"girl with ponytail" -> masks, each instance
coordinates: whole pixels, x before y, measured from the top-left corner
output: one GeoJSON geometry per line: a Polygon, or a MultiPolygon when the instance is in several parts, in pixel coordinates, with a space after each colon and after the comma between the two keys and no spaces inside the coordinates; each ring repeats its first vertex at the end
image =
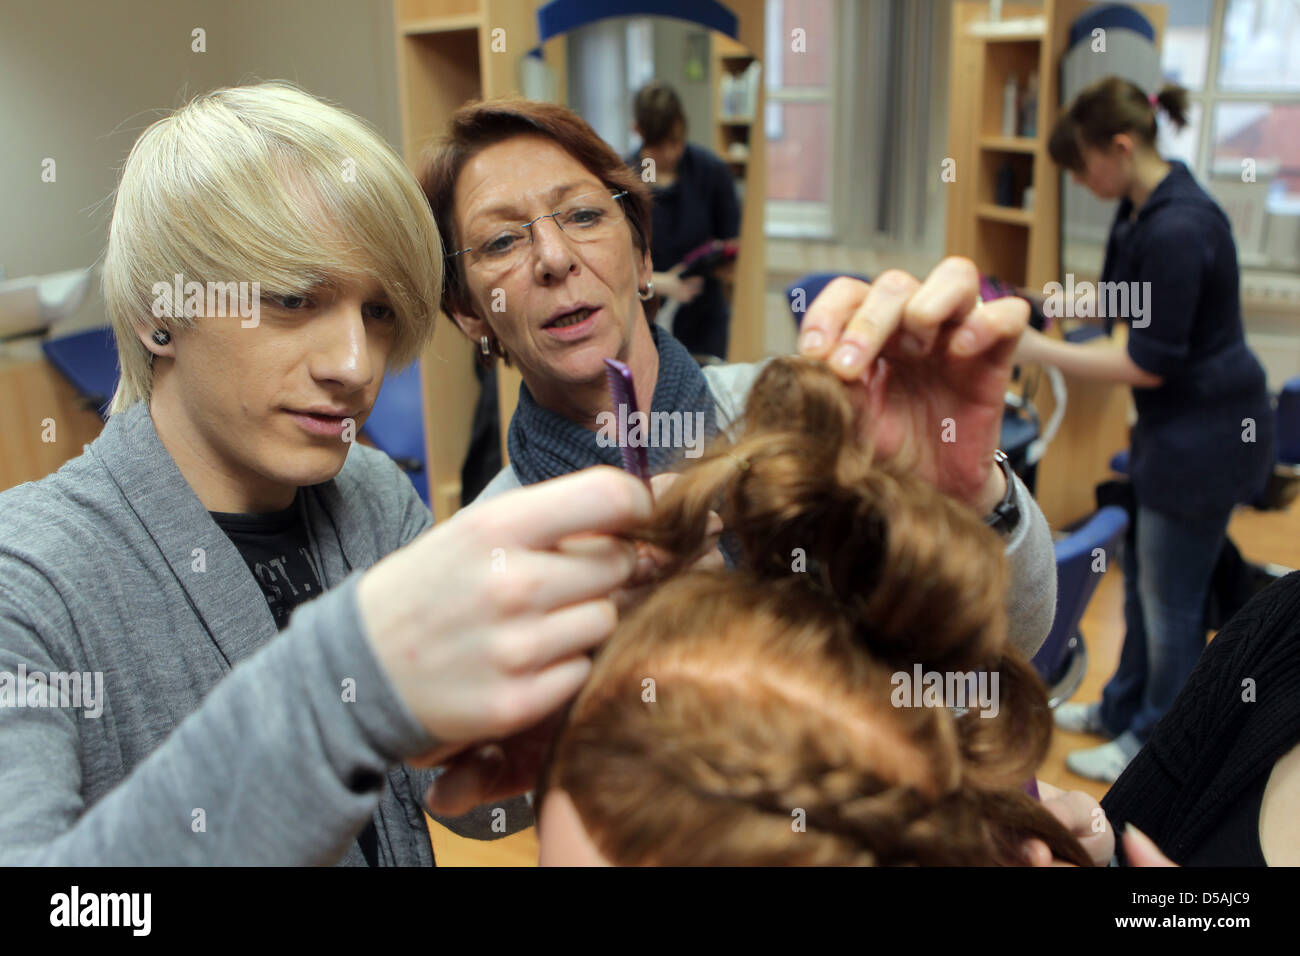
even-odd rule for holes
{"type": "Polygon", "coordinates": [[[1240,303],[1237,255],[1228,217],[1180,161],[1163,159],[1156,150],[1157,112],[1164,111],[1177,128],[1187,123],[1187,91],[1168,84],[1152,97],[1133,84],[1112,75],[1082,91],[1057,121],[1048,144],[1052,158],[1099,198],[1120,200],[1107,244],[1101,281],[1127,293],[1109,300],[1129,303],[1128,315],[1106,315],[1108,331],[1115,318],[1132,321],[1126,347],[1064,343],[1030,330],[1020,339],[1015,361],[1051,364],[1070,375],[1131,385],[1138,416],[1131,437],[1130,474],[1137,507],[1124,555],[1126,637],[1120,663],[1099,704],[1066,704],[1057,709],[1056,722],[1065,729],[1098,734],[1110,742],[1068,755],[1067,767],[1081,775],[1113,783],[1141,748],[1182,687],[1204,648],[1206,598],[1234,504],[1252,501],[1263,489],[1274,460],[1272,413],[1263,368],[1245,342],[1240,303]]]}
{"type": "Polygon", "coordinates": [[[1061,860],[1090,866],[1090,857],[1059,820],[1021,790],[1046,753],[1052,726],[1045,691],[1026,659],[1007,642],[1006,573],[1002,542],[969,508],[942,494],[898,462],[879,462],[854,438],[854,412],[842,384],[822,362],[784,357],[767,365],[749,396],[742,440],[716,449],[671,485],[641,538],[681,558],[666,568],[669,579],[623,623],[597,656],[590,677],[557,735],[537,789],[542,862],[680,865],[986,865],[1023,863],[1023,841],[1039,839],[1061,860]],[[996,714],[938,706],[895,706],[893,686],[917,664],[925,671],[997,674],[996,714]],[[742,558],[738,572],[687,570],[706,538],[711,509],[736,536],[742,558]]]}

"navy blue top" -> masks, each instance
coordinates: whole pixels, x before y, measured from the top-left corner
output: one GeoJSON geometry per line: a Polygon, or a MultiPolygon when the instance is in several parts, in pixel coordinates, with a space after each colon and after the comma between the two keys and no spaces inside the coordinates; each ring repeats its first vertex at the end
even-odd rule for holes
{"type": "Polygon", "coordinates": [[[1178,160],[1170,160],[1170,170],[1130,222],[1133,203],[1126,197],[1121,201],[1108,239],[1102,282],[1151,283],[1142,294],[1145,316],[1132,316],[1127,352],[1137,366],[1164,379],[1157,388],[1132,388],[1138,417],[1131,436],[1130,474],[1139,504],[1175,515],[1211,514],[1253,499],[1263,488],[1275,457],[1273,418],[1263,368],[1246,344],[1241,313],[1236,249],[1228,217],[1178,160]]]}
{"type": "MultiPolygon", "coordinates": [[[[664,272],[679,264],[687,254],[705,243],[717,239],[724,240],[738,237],[740,228],[740,210],[733,178],[727,164],[709,151],[688,142],[677,167],[674,181],[666,187],[652,186],[652,261],[654,270],[664,272]]],[[[707,274],[701,294],[690,303],[680,305],[675,315],[675,328],[719,323],[725,328],[729,322],[729,307],[719,280],[707,274]]],[[[639,174],[642,166],[639,151],[626,156],[627,163],[639,174]]]]}

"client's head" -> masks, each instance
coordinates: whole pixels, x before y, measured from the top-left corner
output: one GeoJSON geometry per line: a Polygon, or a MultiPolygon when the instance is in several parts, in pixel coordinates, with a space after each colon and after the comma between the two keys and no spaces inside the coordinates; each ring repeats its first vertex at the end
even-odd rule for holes
{"type": "Polygon", "coordinates": [[[876,464],[852,436],[852,410],[840,382],[821,364],[783,358],[768,365],[750,396],[744,439],[707,457],[663,495],[645,539],[682,556],[695,553],[713,507],[739,539],[743,556],[740,571],[677,573],[623,623],[601,652],[555,743],[538,788],[542,864],[695,865],[863,864],[1012,864],[1024,839],[1039,837],[1061,858],[1086,865],[1087,856],[1059,823],[1020,789],[1040,762],[1050,738],[1050,717],[1043,688],[1030,667],[1007,643],[1002,542],[968,509],[892,466],[876,464]],[[899,673],[911,678],[917,666],[926,673],[996,676],[997,706],[963,714],[899,694],[899,673]]]}

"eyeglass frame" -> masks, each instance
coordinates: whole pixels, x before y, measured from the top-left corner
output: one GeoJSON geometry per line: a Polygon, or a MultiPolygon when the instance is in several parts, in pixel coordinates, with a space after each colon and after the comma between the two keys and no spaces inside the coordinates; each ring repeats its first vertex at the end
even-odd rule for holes
{"type": "MultiPolygon", "coordinates": [[[[533,246],[535,239],[533,226],[542,219],[551,218],[556,224],[558,229],[567,236],[571,236],[555,218],[559,211],[558,207],[549,214],[544,214],[524,223],[513,223],[509,225],[519,225],[528,230],[529,246],[533,246]]],[[[618,200],[629,194],[629,190],[614,191],[612,187],[602,187],[602,190],[594,190],[590,193],[581,193],[578,198],[587,195],[591,195],[606,189],[612,193],[610,198],[618,200]]],[[[474,251],[475,247],[471,246],[452,253],[446,253],[445,258],[449,260],[474,251]]],[[[619,204],[625,219],[627,214],[625,209],[619,204]]]]}

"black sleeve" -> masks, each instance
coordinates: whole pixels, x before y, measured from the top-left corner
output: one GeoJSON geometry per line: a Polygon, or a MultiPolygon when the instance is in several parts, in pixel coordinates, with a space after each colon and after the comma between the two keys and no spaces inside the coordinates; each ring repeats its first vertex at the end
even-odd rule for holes
{"type": "MultiPolygon", "coordinates": [[[[1296,704],[1300,681],[1300,572],[1295,572],[1267,587],[1248,602],[1213,638],[1165,717],[1156,725],[1147,743],[1100,802],[1117,835],[1130,822],[1143,831],[1173,861],[1182,865],[1207,822],[1206,803],[1226,777],[1236,777],[1248,768],[1269,766],[1300,737],[1300,718],[1296,704]],[[1259,693],[1243,694],[1247,679],[1259,693]],[[1190,826],[1193,806],[1199,810],[1197,824],[1190,826]]],[[[1125,863],[1122,846],[1117,839],[1117,855],[1125,863]]]]}
{"type": "Polygon", "coordinates": [[[1116,835],[1115,851],[1120,863],[1127,866],[1121,837],[1127,824],[1131,823],[1149,837],[1167,856],[1172,834],[1173,807],[1183,789],[1184,781],[1180,766],[1168,764],[1154,747],[1143,747],[1101,801],[1101,805],[1116,835]]]}

